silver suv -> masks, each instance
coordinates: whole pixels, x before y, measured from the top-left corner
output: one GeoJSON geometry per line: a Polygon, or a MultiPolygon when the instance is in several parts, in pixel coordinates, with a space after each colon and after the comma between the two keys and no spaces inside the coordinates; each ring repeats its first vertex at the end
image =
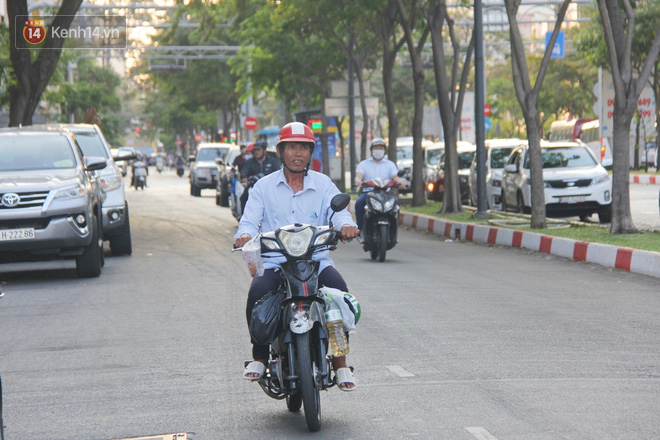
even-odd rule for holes
{"type": "Polygon", "coordinates": [[[109,241],[112,255],[132,255],[132,246],[128,204],[125,197],[125,187],[121,170],[115,162],[134,159],[135,156],[128,154],[113,158],[109,145],[98,126],[91,124],[65,124],[61,126],[73,132],[82,150],[84,155],[105,157],[108,166],[99,172],[99,181],[107,196],[102,206],[103,217],[103,239],[109,241]]]}
{"type": "Polygon", "coordinates": [[[216,159],[222,159],[223,155],[234,145],[226,143],[201,143],[197,148],[196,155],[191,155],[189,158],[191,162],[190,171],[190,194],[197,197],[201,196],[201,190],[211,188],[215,189],[217,185],[217,178],[218,172],[216,159]]]}
{"type": "Polygon", "coordinates": [[[0,262],[28,261],[58,257],[75,257],[79,277],[96,277],[100,275],[103,262],[102,223],[101,219],[104,194],[97,180],[96,172],[107,167],[107,160],[102,157],[84,156],[72,132],[61,128],[35,128],[0,129],[0,214],[0,262]]]}

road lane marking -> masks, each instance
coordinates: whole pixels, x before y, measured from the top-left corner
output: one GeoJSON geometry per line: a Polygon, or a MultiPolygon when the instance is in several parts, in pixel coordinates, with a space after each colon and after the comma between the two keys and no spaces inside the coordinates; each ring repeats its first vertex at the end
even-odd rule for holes
{"type": "Polygon", "coordinates": [[[463,427],[469,433],[477,440],[499,440],[490,433],[483,427],[463,427]]]}
{"type": "Polygon", "coordinates": [[[416,376],[412,373],[399,366],[386,366],[386,368],[392,372],[400,377],[413,377],[416,376]]]}
{"type": "Polygon", "coordinates": [[[188,440],[187,433],[176,433],[172,434],[165,434],[157,435],[142,437],[134,437],[119,439],[112,439],[115,440],[188,440]]]}

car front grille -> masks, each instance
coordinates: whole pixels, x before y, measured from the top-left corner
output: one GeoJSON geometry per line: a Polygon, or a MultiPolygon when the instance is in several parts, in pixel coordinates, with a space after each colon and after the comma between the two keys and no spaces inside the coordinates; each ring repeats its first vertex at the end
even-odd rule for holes
{"type": "Polygon", "coordinates": [[[591,185],[593,179],[581,179],[577,180],[551,180],[546,182],[553,188],[559,188],[557,189],[572,187],[587,187],[591,185]]]}
{"type": "Polygon", "coordinates": [[[33,228],[38,230],[42,230],[49,226],[51,218],[40,218],[38,219],[31,219],[9,220],[0,220],[0,230],[14,229],[21,228],[33,228]]]}
{"type": "Polygon", "coordinates": [[[42,207],[48,195],[48,191],[34,192],[17,193],[20,199],[19,203],[15,206],[7,206],[1,202],[3,196],[7,193],[12,193],[8,191],[4,193],[0,193],[0,210],[7,210],[23,208],[38,207],[42,207]]]}

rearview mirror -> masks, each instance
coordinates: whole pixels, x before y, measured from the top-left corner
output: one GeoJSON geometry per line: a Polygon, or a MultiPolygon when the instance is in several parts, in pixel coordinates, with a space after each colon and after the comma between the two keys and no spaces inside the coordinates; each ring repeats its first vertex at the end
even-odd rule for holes
{"type": "Polygon", "coordinates": [[[342,193],[334,196],[331,201],[331,209],[335,212],[341,211],[349,205],[351,198],[348,194],[342,193]]]}
{"type": "Polygon", "coordinates": [[[504,169],[505,172],[514,173],[515,173],[518,171],[517,166],[516,164],[507,164],[504,169]]]}

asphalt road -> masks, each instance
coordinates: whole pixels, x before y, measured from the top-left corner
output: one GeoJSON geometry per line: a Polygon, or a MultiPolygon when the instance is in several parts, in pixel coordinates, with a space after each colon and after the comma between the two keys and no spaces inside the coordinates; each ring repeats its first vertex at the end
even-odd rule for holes
{"type": "MultiPolygon", "coordinates": [[[[403,229],[384,263],[372,262],[355,241],[341,246],[332,256],[363,308],[363,316],[351,338],[350,364],[354,365],[359,388],[351,394],[332,389],[322,394],[323,426],[318,438],[366,439],[415,438],[472,440],[641,439],[660,438],[660,355],[658,348],[660,308],[657,279],[518,249],[447,241],[435,236],[403,229]]],[[[152,172],[146,191],[129,190],[134,251],[131,257],[108,257],[99,279],[76,279],[73,262],[1,266],[6,296],[0,299],[0,364],[7,440],[104,440],[177,433],[190,440],[309,438],[302,413],[288,413],[284,402],[271,400],[254,384],[241,379],[243,361],[251,355],[243,308],[250,278],[239,254],[229,252],[236,223],[227,208],[216,207],[212,190],[203,190],[201,199],[190,196],[188,182],[169,171],[160,176],[152,172]]]]}

